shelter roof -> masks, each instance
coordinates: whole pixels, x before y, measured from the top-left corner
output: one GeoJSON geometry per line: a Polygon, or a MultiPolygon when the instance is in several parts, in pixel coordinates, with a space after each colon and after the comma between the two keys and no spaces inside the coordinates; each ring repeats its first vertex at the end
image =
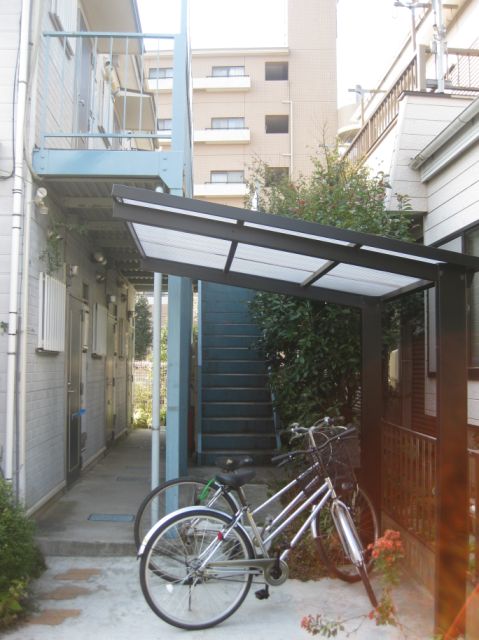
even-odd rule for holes
{"type": "Polygon", "coordinates": [[[441,268],[452,268],[473,272],[479,270],[479,258],[458,253],[370,234],[317,224],[312,222],[170,195],[133,187],[113,185],[114,205],[113,216],[125,220],[142,257],[143,266],[152,271],[239,286],[362,307],[368,301],[384,301],[410,291],[431,286],[438,280],[441,268]]]}

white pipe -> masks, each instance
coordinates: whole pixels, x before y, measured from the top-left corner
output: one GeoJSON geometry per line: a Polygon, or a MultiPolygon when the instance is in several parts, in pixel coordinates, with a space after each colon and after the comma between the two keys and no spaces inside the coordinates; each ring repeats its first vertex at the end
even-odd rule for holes
{"type": "Polygon", "coordinates": [[[23,504],[26,500],[26,392],[28,336],[29,290],[31,220],[33,207],[32,203],[33,189],[32,183],[28,182],[26,186],[26,202],[30,203],[26,206],[24,222],[24,234],[22,276],[21,322],[20,345],[19,398],[18,407],[19,411],[18,444],[18,496],[23,504]]]}
{"type": "Polygon", "coordinates": [[[161,399],[161,330],[162,324],[161,320],[162,294],[162,274],[154,273],[154,294],[153,317],[153,364],[152,387],[152,428],[151,451],[151,488],[154,489],[160,483],[160,421],[161,399]]]}
{"type": "Polygon", "coordinates": [[[18,301],[19,285],[19,261],[21,241],[21,226],[23,207],[23,190],[24,186],[23,173],[23,162],[24,130],[27,95],[30,18],[31,10],[31,0],[22,0],[19,52],[19,61],[17,85],[17,103],[15,115],[14,172],[12,195],[12,220],[9,297],[7,365],[6,404],[5,463],[5,477],[8,482],[12,482],[14,470],[14,451],[16,382],[17,374],[18,301]]]}

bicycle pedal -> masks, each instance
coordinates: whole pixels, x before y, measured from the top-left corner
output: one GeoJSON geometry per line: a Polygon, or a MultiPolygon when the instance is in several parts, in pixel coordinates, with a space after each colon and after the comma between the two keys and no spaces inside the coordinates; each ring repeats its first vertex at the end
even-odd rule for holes
{"type": "Polygon", "coordinates": [[[260,600],[268,599],[270,595],[269,593],[269,589],[266,587],[264,588],[259,590],[255,592],[255,597],[260,600]]]}

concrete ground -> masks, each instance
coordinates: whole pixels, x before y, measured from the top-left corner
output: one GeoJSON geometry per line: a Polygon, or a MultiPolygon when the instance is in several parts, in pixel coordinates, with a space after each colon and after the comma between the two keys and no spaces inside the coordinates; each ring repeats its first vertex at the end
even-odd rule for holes
{"type": "MultiPolygon", "coordinates": [[[[261,602],[254,597],[255,585],[238,611],[216,628],[202,631],[186,632],[167,625],[150,610],[142,595],[139,580],[139,564],[135,557],[133,541],[133,517],[140,502],[149,489],[150,432],[138,430],[115,446],[67,492],[41,515],[38,525],[38,540],[46,555],[48,569],[40,579],[34,583],[35,608],[27,623],[4,635],[10,640],[83,640],[89,637],[104,640],[121,640],[136,637],[146,640],[168,640],[187,635],[196,638],[242,640],[254,634],[256,640],[299,640],[311,637],[300,626],[303,615],[320,613],[330,620],[349,620],[336,637],[363,640],[431,639],[432,635],[432,600],[427,592],[413,581],[405,580],[393,595],[403,628],[378,627],[366,617],[371,608],[361,583],[351,585],[327,578],[313,582],[287,581],[284,585],[271,589],[271,598],[261,602]]],[[[248,490],[253,502],[264,497],[274,474],[270,468],[262,468],[248,490]]],[[[190,468],[190,473],[210,477],[213,470],[190,468]]],[[[375,588],[380,594],[380,586],[375,581],[375,588]]]]}

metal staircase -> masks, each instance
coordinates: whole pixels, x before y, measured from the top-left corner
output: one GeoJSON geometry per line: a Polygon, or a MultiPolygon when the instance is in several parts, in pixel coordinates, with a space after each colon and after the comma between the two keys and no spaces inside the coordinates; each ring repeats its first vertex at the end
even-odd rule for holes
{"type": "Polygon", "coordinates": [[[252,456],[256,463],[268,463],[277,444],[270,390],[267,381],[267,366],[261,355],[254,348],[254,342],[259,332],[250,315],[248,303],[254,295],[254,291],[209,283],[202,283],[200,294],[201,335],[199,345],[201,352],[201,374],[199,378],[199,417],[198,460],[199,464],[212,464],[216,456],[227,454],[247,454],[252,456]]]}

